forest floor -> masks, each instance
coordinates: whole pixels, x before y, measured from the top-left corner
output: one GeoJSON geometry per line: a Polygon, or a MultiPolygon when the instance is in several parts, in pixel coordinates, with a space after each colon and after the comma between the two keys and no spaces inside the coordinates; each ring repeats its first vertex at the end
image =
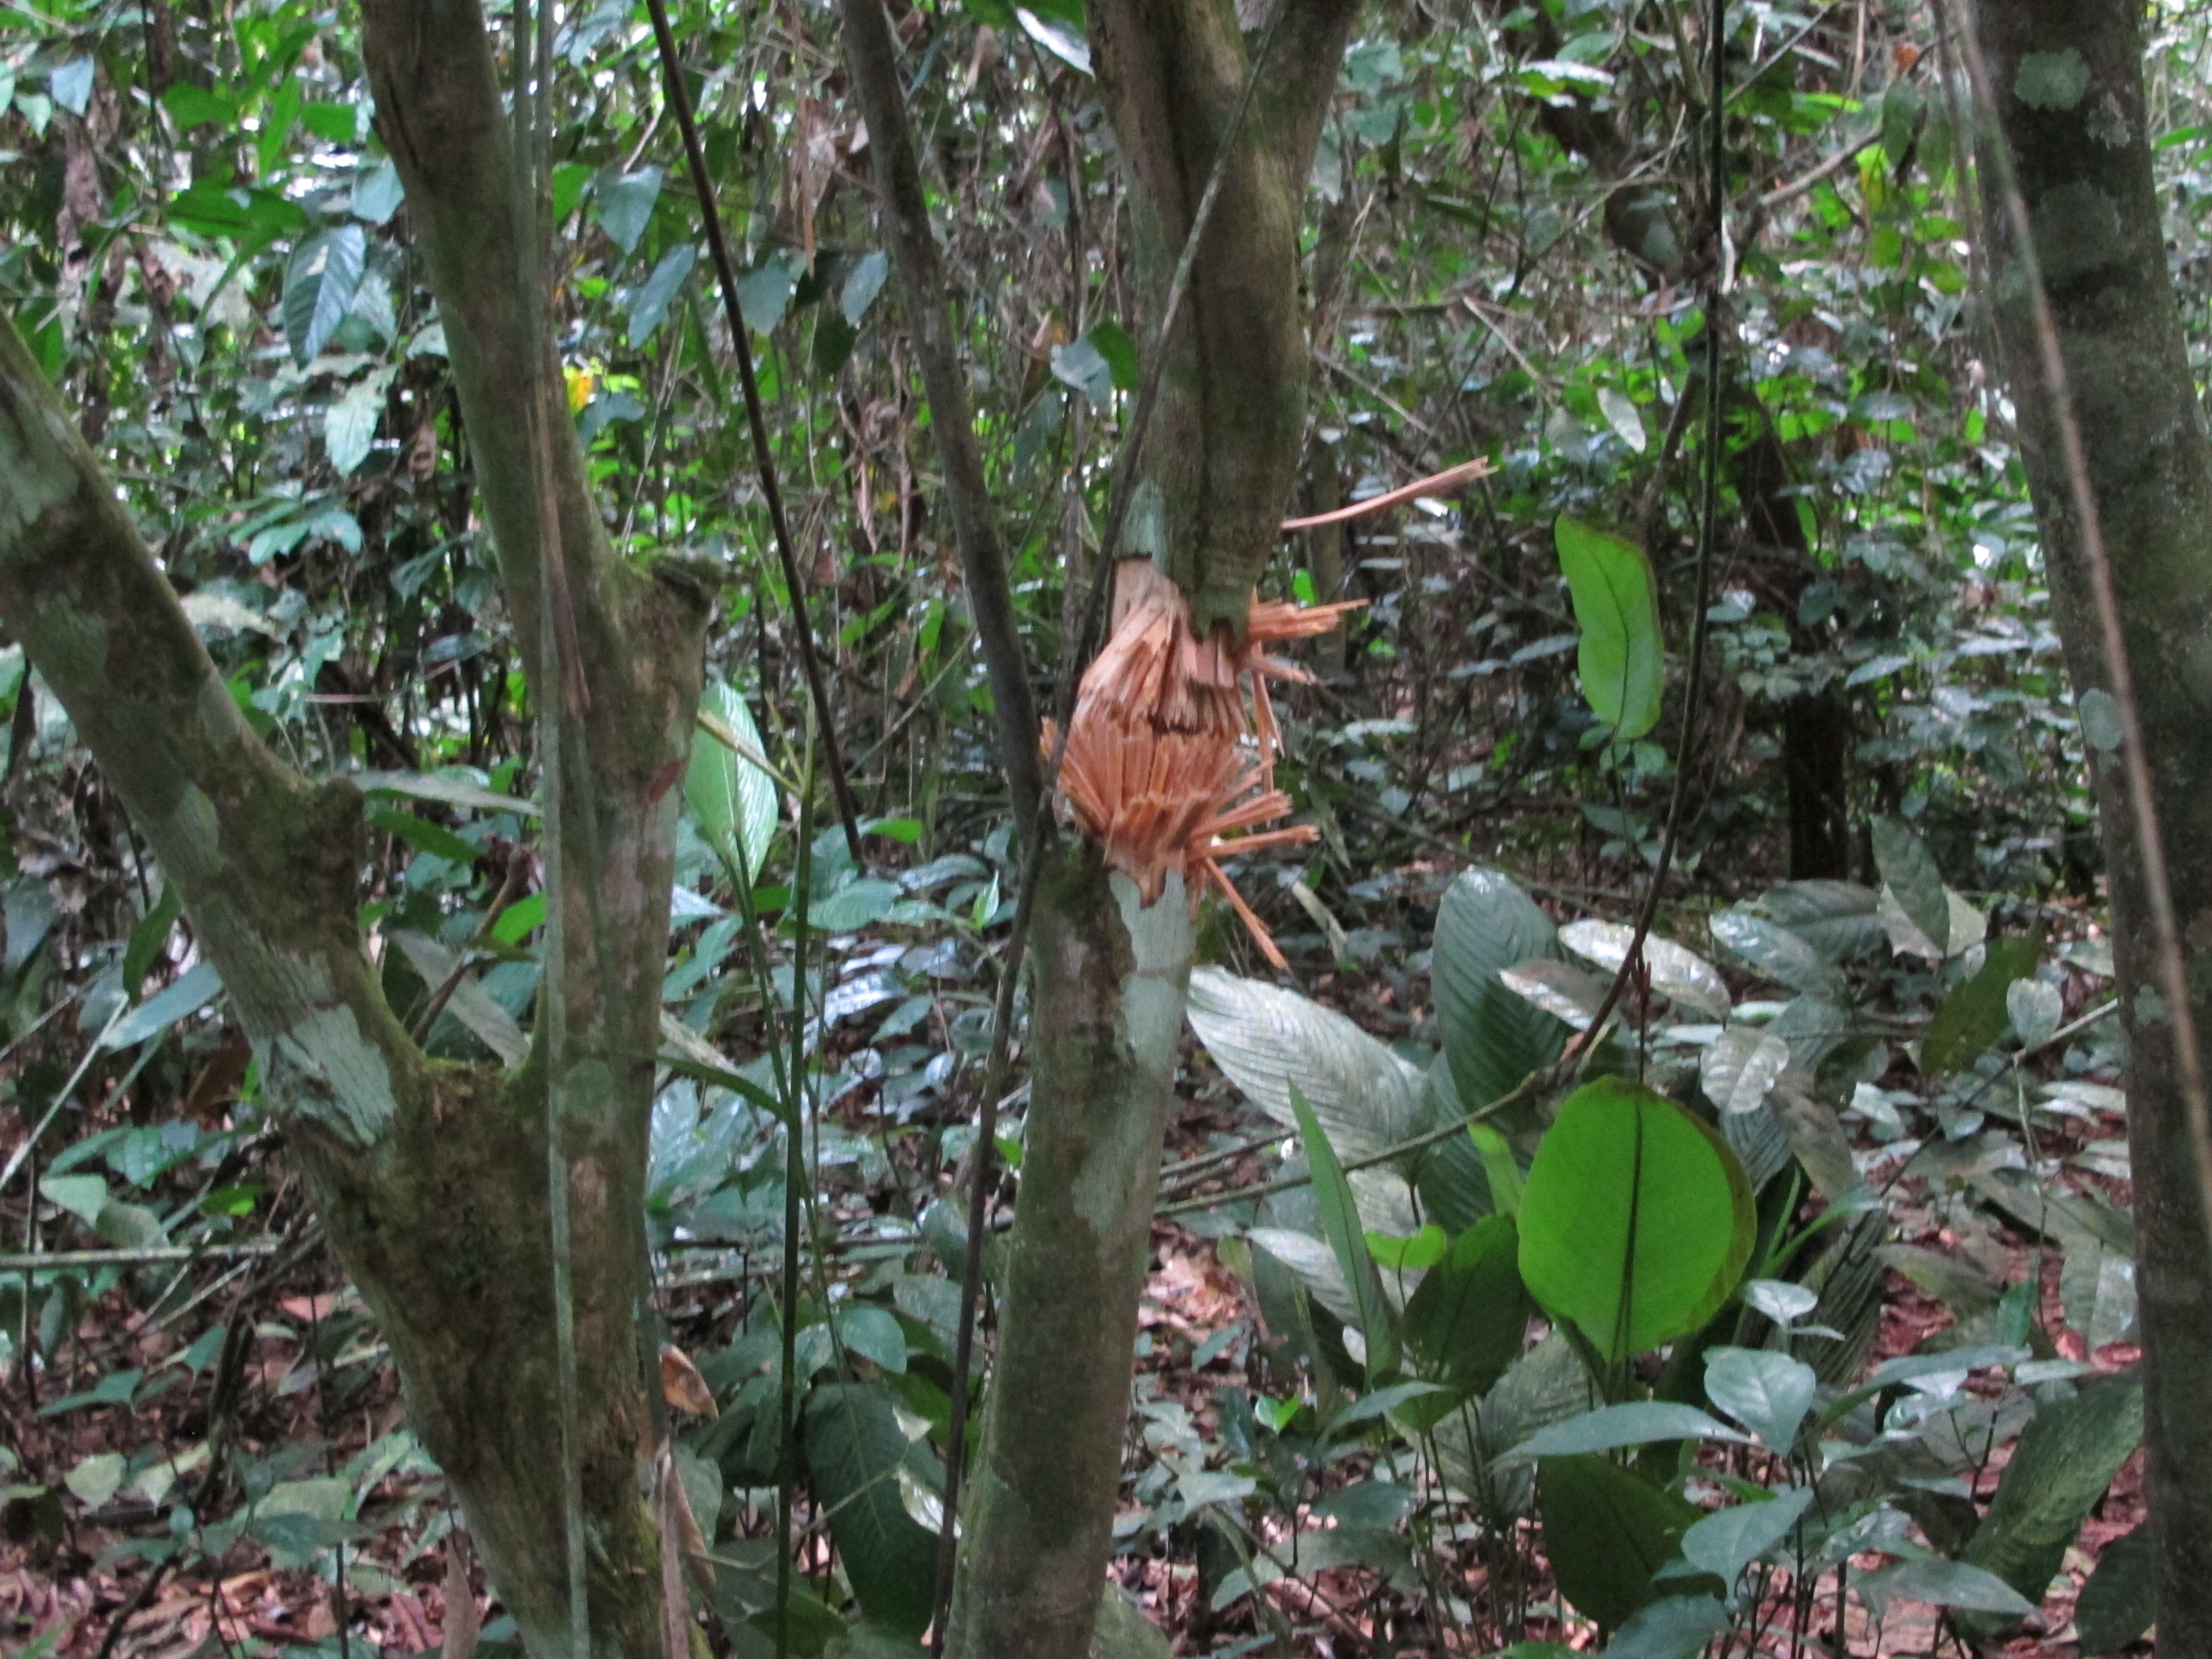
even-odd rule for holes
{"type": "MultiPolygon", "coordinates": [[[[200,1498],[201,1470],[184,1455],[165,1502],[88,1486],[81,1473],[97,1454],[198,1446],[209,1422],[210,1334],[241,1327],[234,1477],[264,1492],[274,1480],[364,1479],[404,1437],[397,1384],[334,1261],[300,1217],[292,1255],[240,1265],[216,1278],[186,1315],[149,1324],[118,1295],[86,1308],[58,1364],[9,1367],[0,1384],[0,1426],[12,1465],[0,1468],[0,1652],[32,1659],[198,1659],[201,1655],[413,1656],[441,1653],[450,1598],[466,1585],[493,1641],[503,1630],[481,1578],[453,1559],[434,1474],[401,1460],[378,1479],[364,1523],[339,1549],[340,1579],[252,1543],[195,1537],[156,1565],[131,1548],[168,1542],[175,1493],[200,1498]],[[123,1370],[151,1375],[181,1356],[176,1385],[137,1409],[68,1396],[123,1370]],[[338,1402],[325,1398],[323,1366],[362,1365],[370,1372],[338,1402]]],[[[1248,1595],[1217,1613],[1206,1604],[1196,1550],[1153,1541],[1119,1558],[1115,1576],[1181,1655],[1271,1654],[1288,1630],[1292,1650],[1324,1659],[1483,1653],[1482,1632],[1439,1625],[1421,1590],[1364,1567],[1327,1567],[1269,1584],[1264,1611],[1248,1595]]],[[[1202,1442],[1218,1445],[1217,1402],[1224,1389],[1244,1386],[1245,1343],[1223,1337],[1256,1322],[1243,1285],[1205,1236],[1162,1222],[1141,1313],[1139,1399],[1179,1405],[1202,1442]]],[[[1998,1285],[2041,1273],[2045,1322],[2063,1356],[2121,1370],[2139,1358],[2124,1342],[2085,1355],[2058,1308],[2058,1262],[1998,1218],[1971,1240],[1943,1227],[1907,1175],[1892,1194],[1898,1241],[1950,1255],[1965,1251],[1998,1285]]],[[[2037,1616],[1981,1652],[2017,1659],[2076,1659],[2070,1618],[2074,1596],[2106,1545],[2143,1518],[2140,1451],[2087,1522],[2037,1616]]],[[[1759,1654],[1863,1658],[1971,1651],[1926,1608],[1899,1601],[1877,1630],[1853,1600],[1842,1647],[1835,1645],[1833,1601],[1822,1598],[1792,1633],[1781,1607],[1759,1654]]],[[[1911,1352],[1953,1320],[1943,1304],[1892,1271],[1875,1350],[1876,1359],[1911,1352]]],[[[1167,1151],[1170,1160],[1198,1156],[1251,1130],[1249,1117],[1216,1080],[1187,1104],[1167,1151]]],[[[1599,1645],[1595,1626],[1561,1617],[1533,1553],[1521,1596],[1535,1612],[1528,1632],[1583,1651],[1599,1645]]],[[[726,1337],[730,1297],[690,1287],[676,1328],[696,1353],[726,1337]]],[[[1471,1556],[1439,1564],[1446,1591],[1472,1608],[1486,1605],[1485,1571],[1471,1556]]],[[[1218,1171],[1224,1188],[1264,1175],[1257,1153],[1218,1171]]],[[[2114,1116],[2072,1127],[2083,1141],[2125,1133],[2114,1116]]],[[[2125,1182],[2106,1180],[2101,1190],[2124,1206],[2125,1182]]],[[[2002,1470],[2002,1454],[1983,1474],[1984,1496],[2002,1470]]],[[[205,1496],[235,1504],[236,1485],[205,1496]]],[[[826,1571],[827,1553],[814,1552],[808,1570],[826,1571]]]]}

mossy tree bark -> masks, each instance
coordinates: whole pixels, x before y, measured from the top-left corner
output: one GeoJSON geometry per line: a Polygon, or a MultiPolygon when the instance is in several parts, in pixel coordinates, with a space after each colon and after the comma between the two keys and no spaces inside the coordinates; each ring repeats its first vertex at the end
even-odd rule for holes
{"type": "MultiPolygon", "coordinates": [[[[1978,6],[2000,123],[2013,155],[2066,367],[2123,628],[2198,1032],[2212,1031],[2212,459],[2166,259],[2142,95],[2142,9],[2131,0],[2003,0],[1978,6]]],[[[2160,1651],[2212,1653],[2212,1414],[2204,1408],[2205,1378],[2212,1374],[2212,1258],[2175,1060],[2172,1024],[2160,997],[2139,832],[2118,754],[2090,750],[2107,870],[2122,1012],[2130,1041],[2129,1097],[2148,1448],[2148,1482],[2160,1651]]],[[[2029,283],[1996,167],[1984,159],[1984,199],[2000,332],[2068,665],[2079,696],[2109,685],[2072,489],[2040,363],[2029,283]]]]}
{"type": "Polygon", "coordinates": [[[477,0],[371,0],[367,44],[380,114],[436,291],[518,644],[539,697],[557,696],[540,658],[541,477],[524,438],[539,416],[550,434],[552,490],[589,706],[581,716],[593,767],[546,805],[550,866],[564,872],[552,899],[567,1028],[556,1072],[541,1041],[517,1070],[432,1061],[386,1005],[357,931],[357,884],[367,847],[360,799],[349,784],[307,781],[276,758],[248,728],[100,467],[10,327],[0,321],[0,612],[58,696],[161,861],[255,1048],[266,1087],[337,1250],[392,1347],[413,1426],[445,1471],[494,1582],[533,1654],[574,1655],[564,1540],[566,1509],[550,1208],[548,1101],[560,1097],[569,1183],[578,1433],[589,1553],[590,1652],[632,1659],[660,1655],[659,1544],[635,1474],[651,1413],[639,1337],[644,1266],[643,1180],[677,799],[699,690],[705,593],[678,568],[646,576],[611,556],[547,341],[532,336],[515,252],[508,135],[477,0]]]}
{"type": "MultiPolygon", "coordinates": [[[[969,1499],[947,1650],[957,1659],[1080,1659],[1089,1650],[1104,1583],[1127,1413],[1137,1315],[1193,945],[1189,899],[1179,878],[1151,906],[1088,845],[1050,848],[1036,897],[1030,1047],[1032,1091],[1019,1197],[1005,1273],[997,1363],[969,1499]]],[[[1298,225],[1318,130],[1334,87],[1357,0],[1278,0],[1285,13],[1227,167],[1170,343],[1153,428],[1145,441],[1145,484],[1121,552],[1152,556],[1186,592],[1198,627],[1242,634],[1255,586],[1275,544],[1302,455],[1309,358],[1299,289],[1298,225]]],[[[1088,27],[1097,72],[1127,177],[1148,340],[1252,63],[1232,0],[1091,0],[1088,27]]]]}

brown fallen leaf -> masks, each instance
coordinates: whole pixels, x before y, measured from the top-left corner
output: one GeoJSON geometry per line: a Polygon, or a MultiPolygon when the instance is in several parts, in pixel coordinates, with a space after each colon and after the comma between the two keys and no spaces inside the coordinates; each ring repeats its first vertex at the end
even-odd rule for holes
{"type": "Polygon", "coordinates": [[[659,1352],[660,1381],[665,1401],[670,1407],[709,1420],[719,1418],[719,1407],[712,1391],[691,1360],[674,1344],[664,1344],[659,1352]]]}

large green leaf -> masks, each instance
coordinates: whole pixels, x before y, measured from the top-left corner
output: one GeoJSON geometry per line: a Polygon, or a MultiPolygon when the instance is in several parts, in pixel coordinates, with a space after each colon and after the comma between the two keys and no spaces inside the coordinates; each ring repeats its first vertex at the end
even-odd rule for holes
{"type": "Polygon", "coordinates": [[[1981,969],[1951,992],[1929,1023],[1922,1043],[1919,1065],[1923,1074],[1934,1078],[1967,1066],[2011,1027],[2006,994],[2012,982],[2033,974],[2040,952],[2040,939],[2028,935],[1990,941],[1981,969]]]}
{"type": "Polygon", "coordinates": [[[937,1538],[910,1517],[902,1496],[900,1473],[915,1452],[900,1425],[892,1397],[881,1385],[848,1382],[824,1385],[809,1395],[805,1416],[805,1450],[817,1498],[827,1512],[837,1553],[864,1614],[872,1621],[918,1638],[930,1622],[934,1593],[937,1538]]]}
{"type": "Polygon", "coordinates": [[[1648,733],[1658,721],[1663,679],[1663,657],[1657,607],[1656,575],[1648,556],[1635,544],[1562,515],[1555,525],[1555,544],[1580,631],[1578,668],[1583,695],[1599,720],[1612,728],[1616,741],[1630,742],[1648,733]]]}
{"type": "Polygon", "coordinates": [[[1543,1541],[1560,1591],[1577,1611],[1609,1628],[1617,1628],[1654,1597],[1650,1577],[1676,1553],[1680,1538],[1701,1516],[1698,1508],[1598,1454],[1544,1458],[1540,1464],[1538,1506],[1543,1526],[1543,1541]]]}
{"type": "Polygon", "coordinates": [[[733,750],[714,729],[716,725],[743,750],[764,759],[761,739],[744,698],[724,681],[714,679],[702,690],[701,709],[714,723],[695,735],[685,780],[685,794],[711,843],[749,879],[757,878],[777,824],[779,800],[775,784],[756,759],[733,750]]]}
{"type": "Polygon", "coordinates": [[[2021,1437],[1988,1510],[1964,1553],[1964,1560],[1995,1573],[2032,1603],[2039,1603],[2092,1506],[2102,1498],[2118,1469],[2142,1440],[2143,1399],[2140,1378],[2122,1376],[2085,1380],[2074,1398],[2043,1403],[2021,1437]]]}
{"type": "Polygon", "coordinates": [[[1442,900],[1435,933],[1431,973],[1450,1067],[1461,1101],[1474,1110],[1512,1091],[1532,1073],[1549,1066],[1561,1052],[1568,1030],[1564,1023],[1536,1008],[1499,981],[1501,972],[1530,959],[1559,957],[1554,926],[1522,890],[1498,872],[1478,868],[1463,872],[1442,900]]]}
{"type": "Polygon", "coordinates": [[[1563,1104],[1529,1170],[1519,1219],[1521,1271],[1530,1292],[1553,1316],[1571,1321],[1600,1354],[1615,1363],[1698,1328],[1731,1292],[1749,1257],[1757,1224],[1753,1195],[1739,1161],[1722,1139],[1698,1120],[1660,1094],[1620,1079],[1601,1079],[1583,1086],[1563,1104]]]}
{"type": "Polygon", "coordinates": [[[1260,1109],[1288,1128],[1300,1127],[1290,1094],[1294,1081],[1335,1153],[1345,1161],[1358,1160],[1410,1139],[1425,1126],[1419,1073],[1345,1016],[1288,990],[1234,975],[1217,968],[1201,966],[1191,975],[1187,1006],[1190,1024],[1222,1072],[1260,1109]]]}
{"type": "Polygon", "coordinates": [[[1366,1344],[1364,1368],[1370,1379],[1397,1370],[1400,1348],[1394,1316],[1384,1294],[1352,1190],[1308,1100],[1295,1081],[1289,1085],[1290,1101],[1305,1149],[1324,1233],[1353,1296],[1359,1327],[1366,1344]]]}
{"type": "Polygon", "coordinates": [[[1486,1392],[1520,1353],[1532,1307],[1519,1276],[1517,1230],[1512,1216],[1495,1212],[1481,1218],[1455,1239],[1448,1255],[1425,1274],[1406,1308],[1404,1334],[1407,1346],[1446,1382],[1474,1395],[1486,1392]]]}
{"type": "Polygon", "coordinates": [[[2106,1655],[2133,1643],[2149,1627],[2155,1615],[2150,1543],[2146,1527],[2142,1526],[2106,1545],[2090,1578],[2082,1589],[2076,1607],[2076,1622],[2082,1656],[2106,1655]]]}

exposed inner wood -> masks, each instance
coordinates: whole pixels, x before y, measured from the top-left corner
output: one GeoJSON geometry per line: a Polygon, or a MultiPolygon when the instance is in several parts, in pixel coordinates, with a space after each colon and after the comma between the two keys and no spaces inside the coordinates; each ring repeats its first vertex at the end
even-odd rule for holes
{"type": "MultiPolygon", "coordinates": [[[[1194,900],[1202,882],[1212,884],[1243,921],[1267,959],[1279,969],[1287,966],[1268,931],[1221,869],[1221,858],[1317,838],[1310,823],[1264,829],[1291,812],[1291,798],[1275,786],[1273,767],[1280,740],[1267,687],[1268,679],[1310,680],[1304,670],[1266,653],[1271,644],[1324,634],[1361,600],[1310,607],[1254,599],[1241,647],[1222,628],[1202,638],[1194,632],[1188,600],[1170,579],[1146,561],[1131,560],[1117,567],[1112,634],[1081,683],[1058,787],[1063,811],[1105,854],[1109,865],[1134,880],[1146,905],[1158,901],[1170,872],[1181,872],[1194,900]]],[[[1043,739],[1048,753],[1057,735],[1048,728],[1043,739]]]]}

